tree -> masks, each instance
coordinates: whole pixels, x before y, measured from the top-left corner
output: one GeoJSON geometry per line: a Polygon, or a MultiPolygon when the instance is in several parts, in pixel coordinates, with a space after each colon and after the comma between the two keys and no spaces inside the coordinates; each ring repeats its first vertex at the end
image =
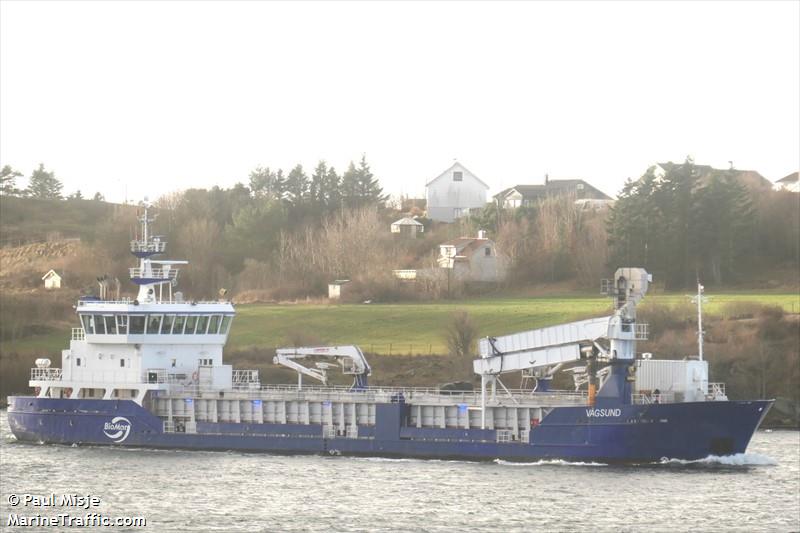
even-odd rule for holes
{"type": "Polygon", "coordinates": [[[286,179],[286,187],[287,199],[290,204],[297,206],[301,204],[308,199],[309,187],[309,180],[303,169],[302,165],[298,164],[291,170],[286,179]]]}
{"type": "Polygon", "coordinates": [[[282,199],[284,191],[284,183],[282,171],[274,172],[268,168],[263,168],[259,166],[249,174],[249,187],[255,198],[282,199]]]}
{"type": "Polygon", "coordinates": [[[357,196],[359,197],[361,205],[368,204],[382,206],[387,197],[385,196],[377,178],[375,178],[367,163],[365,154],[362,154],[357,173],[357,196]]]}
{"type": "Polygon", "coordinates": [[[363,154],[358,167],[351,161],[346,172],[342,175],[342,183],[341,187],[342,195],[345,205],[352,207],[356,207],[372,205],[382,206],[387,198],[383,193],[378,181],[372,173],[364,155],[363,154]]]}
{"type": "Polygon", "coordinates": [[[341,194],[344,204],[349,207],[357,206],[358,200],[358,194],[357,196],[359,175],[354,163],[351,161],[347,169],[342,176],[341,183],[341,194]]]}
{"type": "Polygon", "coordinates": [[[696,166],[690,157],[683,164],[669,164],[663,176],[656,176],[653,167],[639,180],[627,182],[611,212],[608,223],[611,266],[640,265],[652,271],[665,281],[666,287],[676,289],[693,285],[698,276],[710,283],[723,283],[732,281],[753,265],[754,250],[757,246],[755,215],[751,195],[739,181],[735,170],[720,171],[696,166]]]}
{"type": "Polygon", "coordinates": [[[342,199],[342,190],[341,192],[342,182],[341,178],[337,173],[334,167],[328,167],[324,182],[325,204],[329,211],[337,209],[341,207],[342,199]]]}
{"type": "Polygon", "coordinates": [[[76,192],[68,196],[69,201],[70,200],[82,200],[83,198],[81,191],[78,189],[76,192]]]}
{"type": "Polygon", "coordinates": [[[459,310],[454,313],[447,326],[445,333],[445,340],[449,349],[451,354],[462,357],[467,357],[474,354],[473,350],[475,341],[478,335],[478,330],[467,311],[459,310]]]}
{"type": "Polygon", "coordinates": [[[100,192],[96,192],[92,199],[95,201],[104,201],[104,197],[100,192]]]}
{"type": "Polygon", "coordinates": [[[321,160],[317,165],[312,175],[309,190],[309,196],[312,204],[318,208],[326,205],[326,191],[327,165],[325,161],[321,160]]]}
{"type": "Polygon", "coordinates": [[[54,172],[45,170],[44,165],[40,164],[38,169],[34,170],[29,181],[29,185],[27,190],[31,197],[42,199],[60,199],[63,185],[55,176],[54,172]]]}
{"type": "Polygon", "coordinates": [[[9,165],[4,165],[0,171],[0,194],[7,195],[17,195],[20,191],[16,187],[16,178],[23,176],[21,172],[15,170],[9,165]]]}

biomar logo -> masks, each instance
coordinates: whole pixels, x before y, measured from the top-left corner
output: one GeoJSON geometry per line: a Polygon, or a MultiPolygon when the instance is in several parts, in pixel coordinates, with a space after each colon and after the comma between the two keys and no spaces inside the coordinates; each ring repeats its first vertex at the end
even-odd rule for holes
{"type": "Polygon", "coordinates": [[[104,434],[110,439],[117,443],[123,442],[128,436],[132,426],[130,421],[124,417],[119,416],[114,418],[109,422],[105,422],[103,429],[104,434]]]}

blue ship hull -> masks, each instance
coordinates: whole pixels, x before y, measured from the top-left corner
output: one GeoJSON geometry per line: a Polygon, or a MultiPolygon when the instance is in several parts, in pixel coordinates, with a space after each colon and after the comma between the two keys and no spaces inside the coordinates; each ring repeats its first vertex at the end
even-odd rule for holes
{"type": "Polygon", "coordinates": [[[209,450],[236,450],[254,452],[324,454],[373,456],[527,461],[545,459],[558,459],[615,463],[644,463],[669,458],[694,460],[713,455],[744,453],[751,438],[771,406],[772,400],[605,406],[597,410],[581,407],[556,407],[530,433],[530,442],[498,442],[495,430],[409,427],[404,425],[407,406],[401,403],[377,404],[375,426],[359,426],[359,438],[334,437],[324,439],[321,425],[197,422],[197,433],[164,433],[162,420],[130,400],[56,399],[18,396],[9,398],[8,418],[11,430],[19,440],[36,442],[209,450]]]}

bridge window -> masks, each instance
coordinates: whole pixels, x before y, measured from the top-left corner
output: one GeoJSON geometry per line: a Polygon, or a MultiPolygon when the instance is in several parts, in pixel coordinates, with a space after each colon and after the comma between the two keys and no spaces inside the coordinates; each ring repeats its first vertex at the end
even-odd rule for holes
{"type": "Polygon", "coordinates": [[[84,330],[86,334],[94,334],[93,316],[85,314],[81,315],[81,319],[84,330]]]}
{"type": "Polygon", "coordinates": [[[94,315],[95,333],[98,334],[106,334],[104,319],[102,315],[94,315]]]}
{"type": "Polygon", "coordinates": [[[162,315],[149,315],[147,323],[147,334],[158,334],[160,330],[162,315]]]}
{"type": "Polygon", "coordinates": [[[170,334],[173,323],[175,319],[175,315],[165,315],[161,327],[161,334],[170,334]]]}
{"type": "Polygon", "coordinates": [[[172,334],[182,334],[186,320],[186,316],[182,315],[175,316],[174,324],[172,330],[172,334]]]}
{"type": "Polygon", "coordinates": [[[117,325],[117,329],[118,333],[123,335],[127,335],[128,329],[128,315],[117,315],[116,319],[117,325]]]}
{"type": "Polygon", "coordinates": [[[223,317],[220,329],[219,334],[227,334],[229,327],[231,323],[231,316],[227,315],[223,316],[223,317]]]}
{"type": "Polygon", "coordinates": [[[220,315],[212,315],[209,321],[208,334],[217,334],[219,330],[220,320],[220,315]]]}
{"type": "Polygon", "coordinates": [[[108,335],[109,334],[116,335],[117,333],[116,321],[114,315],[104,315],[106,331],[108,335]]]}
{"type": "Polygon", "coordinates": [[[140,334],[144,334],[145,322],[145,315],[131,315],[129,319],[130,327],[130,334],[133,335],[140,334]]]}
{"type": "Polygon", "coordinates": [[[197,323],[197,316],[192,315],[188,316],[187,315],[185,330],[185,334],[193,334],[197,323]]]}
{"type": "Polygon", "coordinates": [[[197,327],[195,333],[198,334],[205,334],[208,324],[209,316],[198,316],[197,327]]]}

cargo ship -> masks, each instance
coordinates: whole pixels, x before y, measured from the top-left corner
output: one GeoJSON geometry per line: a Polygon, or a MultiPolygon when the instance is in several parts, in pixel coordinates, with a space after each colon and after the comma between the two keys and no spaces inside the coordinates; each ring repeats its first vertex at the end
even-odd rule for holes
{"type": "MultiPolygon", "coordinates": [[[[8,397],[8,425],[18,440],[47,443],[305,454],[527,461],[554,459],[611,463],[645,463],[671,459],[691,460],[742,453],[771,406],[772,400],[730,401],[723,384],[708,382],[708,363],[702,358],[702,325],[698,333],[699,354],[680,360],[660,360],[636,352],[636,344],[647,337],[647,325],[636,320],[636,309],[653,279],[643,268],[621,268],[603,285],[612,302],[609,316],[481,339],[473,365],[477,390],[370,386],[371,368],[358,346],[289,347],[276,350],[274,362],[297,372],[297,382],[289,385],[263,385],[256,370],[236,369],[223,362],[223,350],[236,312],[223,293],[216,301],[190,301],[176,290],[180,261],[159,260],[167,241],[149,233],[152,218],[144,205],[139,220],[141,226],[129,249],[139,262],[130,271],[130,280],[139,287],[135,300],[113,297],[102,279],[99,296],[81,297],[76,306],[79,327],[73,329],[69,348],[62,351],[61,368],[53,368],[47,358],[38,359],[29,379],[34,394],[8,397]],[[556,372],[566,372],[575,388],[555,391],[550,385],[556,372]],[[329,371],[352,376],[352,387],[328,385],[329,371]],[[523,383],[520,389],[507,388],[509,375],[523,383]]],[[[702,286],[698,289],[698,310],[702,304],[702,286]]]]}

